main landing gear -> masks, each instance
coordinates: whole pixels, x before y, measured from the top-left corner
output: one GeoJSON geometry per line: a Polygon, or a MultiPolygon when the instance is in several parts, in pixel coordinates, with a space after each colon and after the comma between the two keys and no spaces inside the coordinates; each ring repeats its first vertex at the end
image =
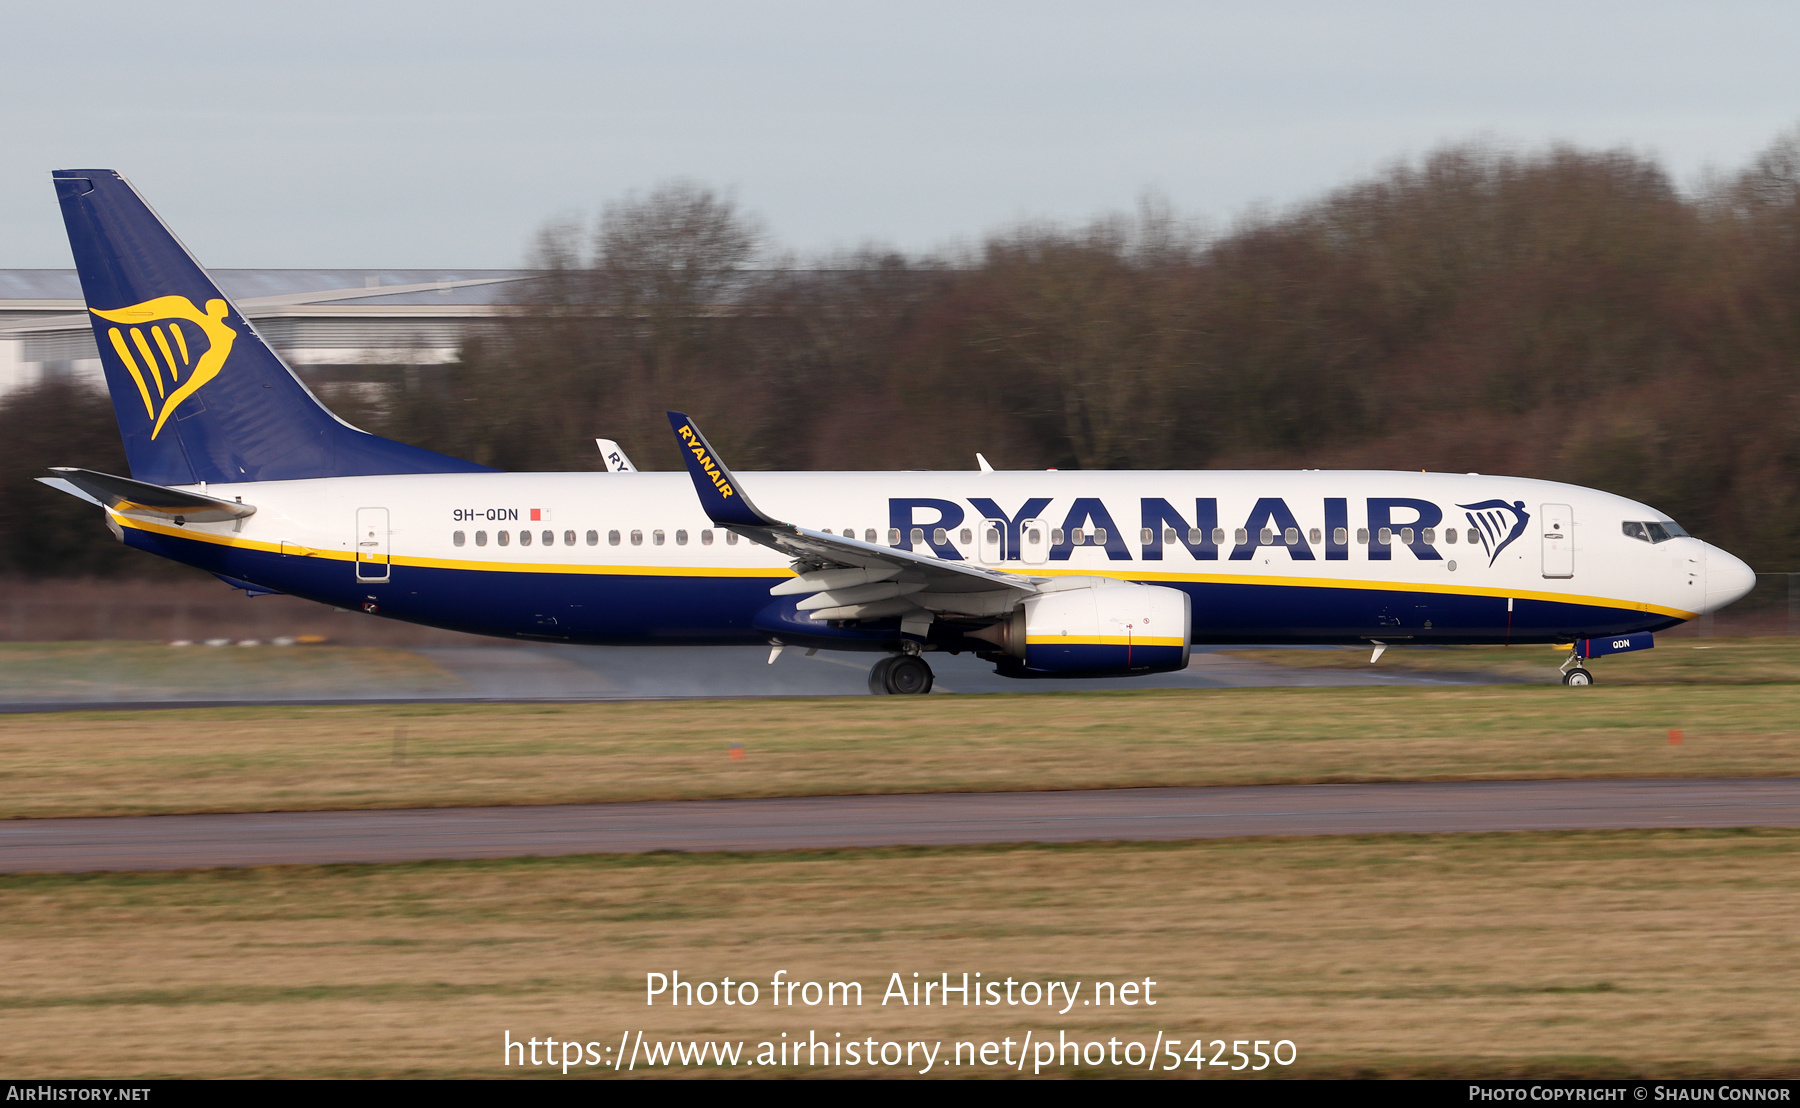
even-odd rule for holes
{"type": "Polygon", "coordinates": [[[873,666],[868,677],[869,690],[873,694],[915,695],[929,693],[933,685],[934,675],[928,664],[920,656],[903,654],[884,657],[873,666]]]}

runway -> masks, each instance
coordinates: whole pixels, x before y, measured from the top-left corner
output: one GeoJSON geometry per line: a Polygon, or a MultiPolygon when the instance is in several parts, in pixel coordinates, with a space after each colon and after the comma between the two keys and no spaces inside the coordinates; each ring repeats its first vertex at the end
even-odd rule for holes
{"type": "Polygon", "coordinates": [[[1253,836],[1473,832],[1578,829],[1800,826],[1800,778],[1521,781],[1138,789],[1018,793],[849,796],[542,806],[18,820],[0,822],[0,872],[71,872],[292,864],[361,863],[656,851],[749,851],[916,845],[974,845],[1021,842],[1158,841],[1253,836]]]}
{"type": "MultiPolygon", "coordinates": [[[[867,673],[874,655],[788,650],[771,666],[767,647],[614,647],[501,643],[494,645],[395,649],[405,673],[372,678],[355,664],[317,665],[334,647],[182,648],[189,667],[146,666],[141,655],[34,669],[32,678],[7,682],[0,673],[0,714],[106,710],[439,703],[584,702],[713,698],[867,696],[867,673]],[[285,668],[297,659],[310,663],[306,681],[292,681],[285,668]],[[220,659],[229,663],[234,679],[220,682],[215,671],[220,659]]],[[[1419,671],[1392,667],[1316,668],[1272,665],[1239,657],[1228,648],[1198,647],[1183,671],[1118,679],[1019,681],[996,675],[991,664],[970,655],[933,654],[934,694],[1029,694],[1156,689],[1216,689],[1266,687],[1441,687],[1512,682],[1517,679],[1493,674],[1419,671]]],[[[1554,682],[1555,664],[1545,664],[1543,681],[1554,682]]]]}

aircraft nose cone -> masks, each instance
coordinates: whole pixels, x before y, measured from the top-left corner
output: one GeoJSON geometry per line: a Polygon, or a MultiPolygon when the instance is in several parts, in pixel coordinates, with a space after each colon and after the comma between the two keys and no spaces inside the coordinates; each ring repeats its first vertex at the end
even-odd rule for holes
{"type": "Polygon", "coordinates": [[[1726,607],[1749,593],[1755,585],[1755,573],[1745,562],[1719,548],[1708,545],[1705,564],[1706,574],[1703,613],[1710,613],[1726,607]]]}

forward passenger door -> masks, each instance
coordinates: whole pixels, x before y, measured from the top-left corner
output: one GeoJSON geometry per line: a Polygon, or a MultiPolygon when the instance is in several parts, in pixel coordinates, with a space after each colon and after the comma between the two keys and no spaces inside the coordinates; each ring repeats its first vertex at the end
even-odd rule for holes
{"type": "Polygon", "coordinates": [[[1543,504],[1540,513],[1543,572],[1544,578],[1569,578],[1573,576],[1573,515],[1571,506],[1560,504],[1543,504]]]}

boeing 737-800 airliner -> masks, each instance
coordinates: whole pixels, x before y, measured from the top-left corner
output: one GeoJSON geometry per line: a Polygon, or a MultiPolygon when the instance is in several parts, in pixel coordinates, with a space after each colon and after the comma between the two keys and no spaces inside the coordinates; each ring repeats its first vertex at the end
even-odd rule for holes
{"type": "Polygon", "coordinates": [[[123,178],[109,170],[71,170],[53,174],[132,476],[60,468],[46,482],[98,505],[121,542],[207,571],[249,592],[281,592],[374,615],[487,635],[597,644],[756,644],[873,652],[872,692],[929,692],[931,651],[973,651],[1015,678],[1130,675],[1182,669],[1195,643],[1442,644],[1575,643],[1563,670],[1567,684],[1589,684],[1588,658],[1651,646],[1653,633],[1732,603],[1753,585],[1750,568],[1639,502],[1582,487],[1509,477],[1401,472],[999,472],[731,473],[690,418],[669,415],[688,473],[634,472],[615,448],[606,473],[507,473],[368,434],[334,417],[283,363],[123,178]]]}

